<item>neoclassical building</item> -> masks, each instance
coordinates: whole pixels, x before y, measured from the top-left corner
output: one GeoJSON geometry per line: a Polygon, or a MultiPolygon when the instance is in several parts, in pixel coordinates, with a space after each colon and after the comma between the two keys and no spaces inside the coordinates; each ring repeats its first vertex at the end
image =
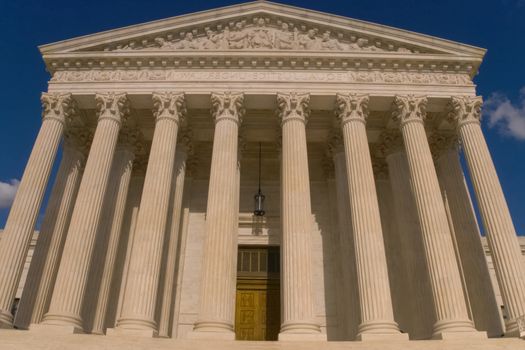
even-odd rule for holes
{"type": "Polygon", "coordinates": [[[484,57],[485,49],[375,24],[264,1],[257,1],[123,28],[40,46],[50,77],[48,91],[42,94],[43,121],[0,241],[0,328],[28,330],[1,330],[0,337],[24,337],[19,334],[106,334],[81,338],[88,342],[103,339],[165,337],[190,341],[267,340],[314,342],[354,341],[465,340],[489,343],[488,337],[518,338],[525,327],[525,265],[509,211],[480,124],[482,102],[472,81],[484,57]],[[36,222],[56,158],[59,164],[16,315],[11,310],[36,222]],[[485,256],[473,202],[479,209],[504,309],[498,307],[485,256]],[[464,179],[469,175],[476,195],[471,199],[464,179]],[[469,174],[464,174],[459,154],[464,153],[469,174]]]}

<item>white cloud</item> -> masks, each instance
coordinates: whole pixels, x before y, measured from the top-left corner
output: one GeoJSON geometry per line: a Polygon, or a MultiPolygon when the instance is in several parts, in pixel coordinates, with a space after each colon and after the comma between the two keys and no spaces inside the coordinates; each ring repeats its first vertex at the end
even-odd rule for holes
{"type": "Polygon", "coordinates": [[[497,93],[492,94],[486,101],[484,105],[484,115],[488,117],[488,126],[492,128],[495,127],[503,134],[521,140],[525,140],[525,87],[521,89],[520,100],[518,105],[514,105],[507,96],[497,93]]]}
{"type": "Polygon", "coordinates": [[[8,182],[4,182],[0,181],[0,208],[6,208],[10,207],[13,201],[20,182],[16,179],[12,179],[8,182]]]}

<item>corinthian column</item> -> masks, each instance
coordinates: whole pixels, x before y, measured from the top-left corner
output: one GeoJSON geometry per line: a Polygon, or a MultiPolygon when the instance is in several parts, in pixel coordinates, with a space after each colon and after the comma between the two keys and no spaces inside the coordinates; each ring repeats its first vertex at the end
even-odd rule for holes
{"type": "Polygon", "coordinates": [[[406,287],[403,300],[406,304],[407,318],[402,326],[404,332],[409,333],[411,339],[427,339],[431,337],[434,320],[433,309],[429,302],[432,297],[430,290],[430,284],[427,271],[419,222],[417,216],[417,211],[411,187],[408,163],[406,153],[404,152],[402,135],[397,129],[382,133],[381,138],[381,145],[387,161],[393,199],[393,209],[396,219],[399,243],[402,251],[404,283],[406,287]]]}
{"type": "Polygon", "coordinates": [[[236,278],[234,266],[237,254],[237,231],[232,231],[237,216],[236,209],[236,197],[239,193],[238,188],[237,168],[238,164],[238,132],[244,112],[243,103],[245,96],[241,93],[235,93],[228,92],[219,94],[213,93],[211,97],[212,103],[212,111],[215,122],[215,127],[206,217],[206,237],[204,245],[200,299],[200,309],[198,319],[194,327],[193,337],[234,339],[234,304],[236,288],[236,278]]]}
{"type": "Polygon", "coordinates": [[[139,143],[140,134],[138,130],[125,128],[127,129],[121,131],[117,147],[109,184],[108,192],[106,196],[105,210],[107,210],[108,219],[103,227],[101,227],[99,233],[108,238],[104,242],[108,248],[105,251],[105,259],[103,254],[100,261],[94,263],[102,266],[102,273],[98,290],[94,293],[96,302],[95,305],[92,333],[100,334],[104,333],[108,304],[120,239],[122,226],[131,176],[133,163],[135,156],[136,148],[141,147],[139,143]]]}
{"type": "Polygon", "coordinates": [[[433,326],[433,337],[441,339],[446,338],[471,336],[486,337],[485,333],[476,333],[472,323],[468,316],[467,308],[463,293],[460,275],[456,261],[452,238],[438,181],[424,127],[424,121],[426,117],[427,97],[405,96],[396,96],[394,100],[393,120],[399,123],[403,138],[409,166],[412,187],[423,237],[423,241],[429,272],[437,322],[433,326]]]}
{"type": "Polygon", "coordinates": [[[15,323],[18,328],[26,328],[31,324],[40,323],[49,305],[61,255],[79,186],[87,152],[91,143],[92,134],[85,130],[70,131],[66,133],[63,149],[62,159],[59,168],[46,210],[36,247],[32,257],[15,323]]]}
{"type": "Polygon", "coordinates": [[[174,288],[177,275],[176,267],[177,261],[177,253],[179,250],[179,235],[182,212],[182,204],[184,188],[186,168],[186,163],[190,139],[188,133],[183,137],[186,144],[178,144],[175,159],[175,164],[172,188],[171,203],[171,216],[167,230],[168,238],[167,254],[164,277],[165,276],[163,289],[161,292],[161,303],[159,325],[159,337],[169,337],[171,332],[170,325],[170,321],[173,310],[174,302],[174,288]]]}
{"type": "Polygon", "coordinates": [[[465,180],[459,157],[459,152],[455,136],[433,133],[429,140],[435,160],[438,178],[443,194],[446,210],[452,224],[451,230],[457,246],[457,254],[463,270],[463,276],[474,323],[477,329],[485,331],[492,337],[499,337],[503,333],[502,324],[494,291],[490,276],[484,249],[481,240],[481,236],[469,192],[465,180]]]}
{"type": "Polygon", "coordinates": [[[404,337],[399,331],[398,326],[394,319],[388,275],[386,258],[381,227],[380,215],[366,131],[366,119],[368,115],[368,95],[347,94],[349,95],[338,94],[336,98],[336,112],[341,124],[345,150],[346,166],[350,203],[350,212],[354,237],[361,317],[361,322],[358,329],[358,339],[365,340],[383,336],[395,336],[404,337]]]}
{"type": "Polygon", "coordinates": [[[312,250],[311,241],[312,219],[307,149],[305,126],[310,112],[308,106],[310,98],[309,94],[300,94],[294,93],[284,94],[278,93],[277,98],[278,110],[282,128],[281,194],[282,212],[281,271],[282,324],[279,340],[327,339],[321,334],[319,325],[315,319],[313,290],[312,283],[312,250]]]}
{"type": "Polygon", "coordinates": [[[62,326],[67,332],[82,332],[81,309],[85,293],[89,269],[99,222],[101,215],[103,201],[106,191],[120,127],[129,114],[129,102],[125,94],[106,93],[95,95],[98,113],[98,121],[97,126],[73,211],[53,294],[48,312],[44,317],[43,324],[62,326]]]}
{"type": "Polygon", "coordinates": [[[516,319],[525,314],[525,265],[522,258],[519,244],[515,230],[499,180],[480,126],[481,108],[482,102],[481,97],[462,97],[452,97],[449,107],[449,120],[456,123],[464,150],[479,206],[494,264],[496,273],[504,304],[509,317],[506,326],[507,335],[518,336],[518,329],[516,319]]]}
{"type": "Polygon", "coordinates": [[[341,311],[346,321],[344,335],[344,340],[354,340],[357,335],[360,318],[360,312],[359,297],[357,285],[357,274],[355,256],[355,252],[350,211],[350,202],[346,166],[346,160],[342,136],[341,132],[337,132],[330,145],[334,165],[336,186],[339,230],[339,241],[341,248],[341,257],[342,283],[343,291],[347,293],[344,297],[346,300],[344,304],[345,310],[341,311]]]}
{"type": "Polygon", "coordinates": [[[27,164],[8,218],[6,224],[0,244],[0,328],[11,328],[13,324],[13,317],[11,309],[23,269],[24,263],[47,184],[64,128],[66,120],[76,109],[76,105],[70,94],[56,94],[44,93],[41,99],[43,107],[43,122],[27,164]]]}
{"type": "Polygon", "coordinates": [[[164,238],[165,234],[175,157],[178,130],[186,109],[183,93],[166,92],[161,94],[153,93],[154,114],[156,121],[155,129],[148,163],[134,240],[130,259],[128,277],[124,293],[124,298],[121,315],[117,323],[117,329],[146,336],[152,336],[157,334],[157,325],[155,319],[155,308],[157,300],[164,238]]]}

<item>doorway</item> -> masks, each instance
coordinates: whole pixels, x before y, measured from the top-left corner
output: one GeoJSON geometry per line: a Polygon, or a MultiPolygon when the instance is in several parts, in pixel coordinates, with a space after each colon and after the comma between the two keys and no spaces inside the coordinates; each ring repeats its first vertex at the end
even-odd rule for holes
{"type": "Polygon", "coordinates": [[[238,253],[235,331],[237,340],[277,340],[280,327],[280,260],[279,247],[245,247],[239,247],[238,253]]]}

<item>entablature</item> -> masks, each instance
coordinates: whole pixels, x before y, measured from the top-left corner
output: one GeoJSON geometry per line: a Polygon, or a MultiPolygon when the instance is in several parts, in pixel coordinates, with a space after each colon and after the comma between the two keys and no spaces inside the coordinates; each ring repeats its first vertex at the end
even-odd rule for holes
{"type": "Polygon", "coordinates": [[[60,71],[110,70],[126,70],[149,69],[153,70],[178,69],[207,69],[236,70],[240,69],[261,70],[313,70],[332,71],[337,70],[361,72],[366,71],[375,71],[395,73],[404,72],[408,73],[465,74],[471,81],[482,59],[477,60],[467,56],[421,54],[415,55],[408,55],[400,53],[370,53],[362,52],[348,53],[302,52],[297,51],[287,52],[275,52],[269,51],[247,52],[238,51],[234,52],[215,51],[209,52],[194,52],[190,53],[182,51],[165,52],[161,51],[148,51],[147,54],[139,52],[63,53],[43,55],[48,69],[52,75],[60,71]]]}

